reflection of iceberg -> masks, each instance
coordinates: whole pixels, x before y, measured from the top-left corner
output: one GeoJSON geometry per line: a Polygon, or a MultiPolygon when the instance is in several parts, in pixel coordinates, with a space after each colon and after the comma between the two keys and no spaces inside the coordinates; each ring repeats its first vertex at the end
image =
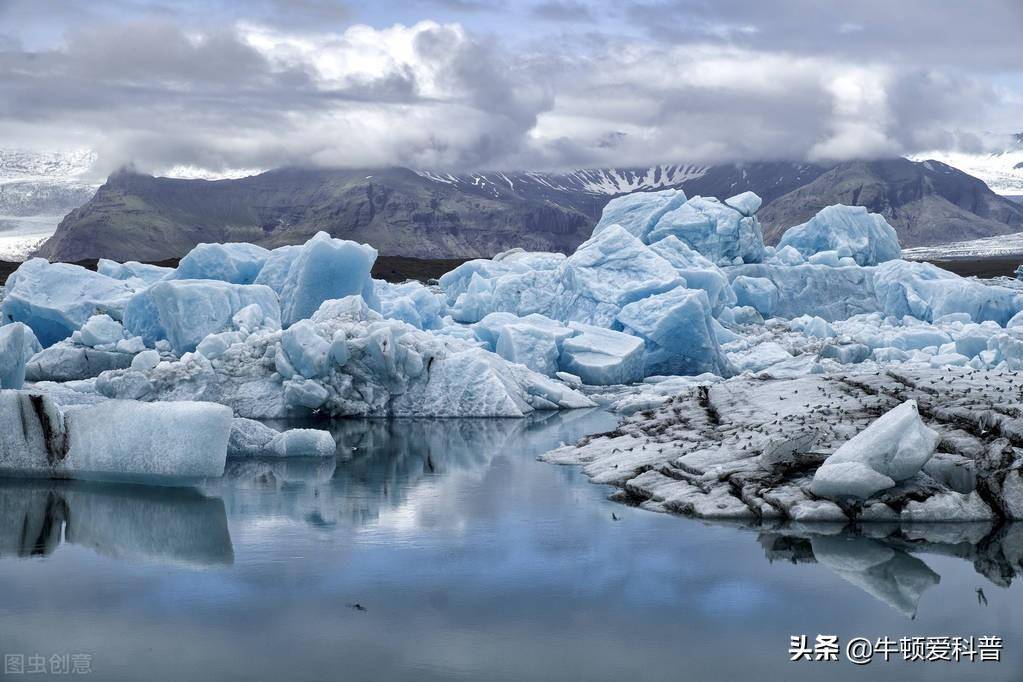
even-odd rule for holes
{"type": "Polygon", "coordinates": [[[994,524],[990,523],[935,524],[866,524],[855,531],[827,524],[802,524],[759,534],[759,540],[769,560],[783,560],[795,563],[821,563],[844,579],[908,616],[913,616],[923,592],[940,581],[940,577],[914,554],[929,554],[958,558],[971,562],[977,572],[998,586],[1008,587],[1016,576],[1023,572],[1023,523],[994,524]]]}
{"type": "Polygon", "coordinates": [[[839,535],[835,536],[818,536],[811,539],[811,545],[816,559],[847,581],[907,616],[914,617],[922,592],[941,581],[939,576],[922,561],[875,540],[858,536],[839,535]]]}
{"type": "MultiPolygon", "coordinates": [[[[359,524],[374,522],[383,510],[402,507],[416,488],[438,478],[483,471],[497,455],[534,457],[564,441],[573,441],[589,433],[613,427],[617,419],[599,410],[579,410],[567,412],[538,412],[521,419],[366,419],[334,420],[327,425],[338,444],[338,460],[229,460],[223,479],[208,482],[206,488],[222,498],[230,514],[256,514],[302,520],[317,526],[331,527],[343,521],[359,524]]],[[[296,426],[295,422],[274,425],[285,428],[296,426]]]]}
{"type": "Polygon", "coordinates": [[[77,482],[0,480],[0,556],[30,556],[51,554],[62,541],[88,547],[100,554],[121,559],[140,559],[200,566],[232,564],[233,550],[223,504],[219,499],[206,497],[191,489],[157,488],[77,482]]]}

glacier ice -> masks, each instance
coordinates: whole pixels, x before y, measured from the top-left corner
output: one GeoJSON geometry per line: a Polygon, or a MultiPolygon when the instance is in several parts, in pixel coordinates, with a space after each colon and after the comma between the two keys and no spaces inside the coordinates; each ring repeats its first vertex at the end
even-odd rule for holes
{"type": "Polygon", "coordinates": [[[508,361],[522,364],[534,371],[552,377],[558,370],[559,349],[558,338],[553,330],[527,323],[514,323],[503,326],[495,348],[497,354],[508,361]]]}
{"type": "Polygon", "coordinates": [[[899,258],[901,251],[895,229],[879,214],[869,213],[865,207],[836,204],[824,208],[806,223],[789,228],[780,239],[777,249],[792,247],[805,257],[826,252],[833,252],[833,261],[824,264],[838,265],[838,259],[851,256],[857,265],[868,266],[899,258]]]}
{"type": "Polygon", "coordinates": [[[190,280],[217,280],[237,284],[253,284],[271,253],[266,249],[256,245],[245,243],[200,243],[181,259],[175,271],[169,275],[169,279],[190,280]]]}
{"type": "Polygon", "coordinates": [[[589,406],[593,403],[568,387],[521,366],[512,364],[477,345],[448,336],[426,332],[398,320],[389,320],[371,309],[360,295],[325,301],[313,315],[284,331],[267,329],[254,332],[211,359],[197,353],[187,353],[175,362],[165,362],[144,371],[134,369],[103,373],[96,382],[97,391],[111,398],[127,395],[144,400],[205,400],[230,405],[238,417],[265,418],[308,415],[314,411],[339,416],[519,416],[537,410],[589,406]]]}
{"type": "Polygon", "coordinates": [[[263,314],[263,326],[280,328],[281,315],[277,295],[268,286],[235,284],[214,280],[165,280],[157,283],[133,296],[124,310],[124,325],[128,333],[141,337],[148,347],[160,340],[167,340],[177,353],[193,351],[199,343],[210,334],[230,329],[235,315],[249,306],[258,305],[263,314]]]}
{"type": "Polygon", "coordinates": [[[617,225],[645,243],[651,243],[647,236],[666,212],[674,210],[686,203],[688,197],[679,189],[669,189],[657,192],[635,192],[614,198],[605,205],[600,219],[592,232],[594,237],[613,225],[617,225]]]}
{"type": "Polygon", "coordinates": [[[735,293],[736,301],[739,306],[748,306],[754,308],[764,317],[770,317],[777,306],[780,298],[780,293],[777,286],[768,278],[739,275],[732,280],[732,287],[735,293]]]}
{"type": "Polygon", "coordinates": [[[174,272],[174,268],[167,267],[130,261],[119,263],[115,261],[101,258],[97,264],[97,272],[108,277],[121,280],[127,280],[135,278],[146,284],[151,284],[164,278],[174,272]]]}
{"type": "Polygon", "coordinates": [[[853,437],[827,458],[815,474],[811,487],[816,495],[833,498],[865,498],[916,475],[932,456],[940,438],[938,433],[924,424],[919,415],[917,402],[909,400],[883,415],[864,430],[853,437]]]}
{"type": "Polygon", "coordinates": [[[380,306],[370,274],[378,252],[368,245],[332,238],[326,232],[319,232],[303,245],[295,247],[283,247],[271,253],[255,283],[268,285],[280,295],[281,320],[285,327],[311,316],[324,301],[343,298],[350,295],[362,295],[372,309],[380,306]]]}
{"type": "Polygon", "coordinates": [[[53,381],[62,382],[86,379],[98,376],[103,371],[127,368],[131,363],[134,355],[114,350],[101,350],[64,341],[53,345],[32,356],[26,365],[26,379],[33,382],[44,381],[53,381]]]}
{"type": "Polygon", "coordinates": [[[667,292],[650,296],[624,306],[617,316],[617,320],[628,331],[642,338],[646,343],[644,362],[644,374],[648,376],[675,374],[693,375],[710,372],[721,375],[727,373],[727,367],[718,342],[710,306],[706,292],[678,287],[667,292]]]}
{"type": "Polygon", "coordinates": [[[41,258],[34,258],[22,264],[7,280],[5,297],[0,305],[0,312],[5,322],[21,321],[29,326],[44,347],[66,338],[81,327],[92,315],[105,313],[116,319],[122,319],[123,310],[136,291],[135,283],[112,278],[75,265],[60,263],[51,264],[41,258]]]}
{"type": "Polygon", "coordinates": [[[585,384],[596,385],[627,384],[642,379],[644,367],[644,342],[640,338],[624,333],[573,322],[569,326],[579,334],[563,341],[559,364],[562,369],[580,378],[585,384]]]}
{"type": "Polygon", "coordinates": [[[26,364],[32,356],[41,350],[40,344],[29,327],[20,322],[0,326],[0,389],[20,389],[24,383],[26,371],[26,364]]]}
{"type": "Polygon", "coordinates": [[[63,402],[47,392],[0,390],[0,472],[8,476],[97,479],[168,483],[205,477],[217,477],[223,474],[232,417],[230,408],[210,403],[184,402],[152,404],[118,400],[84,401],[78,404],[63,402]]]}
{"type": "Polygon", "coordinates": [[[72,339],[77,343],[94,348],[102,346],[116,346],[117,342],[124,339],[124,328],[121,323],[105,314],[91,316],[80,329],[72,334],[72,339]]]}
{"type": "MultiPolygon", "coordinates": [[[[685,203],[661,216],[647,236],[647,242],[652,243],[673,235],[718,265],[730,264],[736,261],[748,263],[760,262],[765,254],[761,227],[756,217],[744,215],[741,211],[714,198],[694,197],[685,203]]],[[[743,205],[750,206],[755,202],[743,200],[743,205]]]]}

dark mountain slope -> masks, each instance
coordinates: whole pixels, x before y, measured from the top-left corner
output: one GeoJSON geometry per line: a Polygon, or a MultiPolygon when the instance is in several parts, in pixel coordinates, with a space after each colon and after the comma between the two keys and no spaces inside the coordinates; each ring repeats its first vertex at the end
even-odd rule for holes
{"type": "Polygon", "coordinates": [[[768,243],[776,243],[786,228],[805,222],[825,206],[837,203],[866,206],[870,211],[882,214],[896,228],[903,246],[923,246],[1023,231],[1023,207],[993,192],[981,181],[948,165],[934,161],[914,162],[900,158],[887,160],[846,162],[837,165],[807,184],[769,203],[759,214],[768,243]]]}

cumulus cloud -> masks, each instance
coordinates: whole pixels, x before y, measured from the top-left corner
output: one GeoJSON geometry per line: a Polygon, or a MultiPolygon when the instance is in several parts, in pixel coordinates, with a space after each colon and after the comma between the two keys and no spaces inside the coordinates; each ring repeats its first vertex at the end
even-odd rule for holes
{"type": "MultiPolygon", "coordinates": [[[[487,3],[485,12],[472,0],[421,0],[401,5],[405,10],[361,24],[351,4],[326,0],[263,0],[238,6],[221,0],[190,14],[188,1],[169,8],[136,0],[120,0],[120,14],[101,4],[78,5],[66,26],[31,20],[34,4],[14,1],[0,7],[8,37],[0,37],[0,146],[86,146],[98,149],[104,173],[126,162],[156,172],[179,168],[219,171],[308,164],[371,168],[395,164],[444,170],[541,168],[772,159],[818,160],[884,156],[933,149],[978,149],[988,143],[983,131],[1013,122],[1020,98],[1017,38],[1023,11],[1015,1],[981,0],[982,9],[967,11],[964,3],[865,0],[854,8],[802,0],[781,0],[770,5],[744,0],[602,3],[595,0],[543,0],[515,10],[510,3],[487,3]],[[435,10],[459,15],[457,21],[420,20],[435,10]],[[950,25],[956,25],[956,40],[935,40],[950,25]]],[[[43,0],[48,18],[62,15],[43,0]]]]}

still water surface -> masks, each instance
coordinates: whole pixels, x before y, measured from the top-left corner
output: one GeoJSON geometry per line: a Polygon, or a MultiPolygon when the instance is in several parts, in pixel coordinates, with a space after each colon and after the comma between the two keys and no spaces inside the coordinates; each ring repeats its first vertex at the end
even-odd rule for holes
{"type": "Polygon", "coordinates": [[[337,461],[230,461],[226,478],[195,490],[0,480],[0,653],[29,657],[87,653],[93,679],[283,679],[587,679],[957,679],[997,680],[1023,678],[1023,593],[1015,579],[1023,552],[1023,529],[954,525],[912,529],[872,528],[857,536],[828,527],[769,529],[705,523],[630,508],[607,500],[609,489],[589,484],[579,470],[536,462],[536,456],[558,444],[614,427],[614,417],[594,409],[519,420],[348,421],[334,426],[346,448],[337,461]],[[1005,638],[1001,663],[790,663],[789,637],[796,634],[880,637],[997,635],[1005,638]]]}

